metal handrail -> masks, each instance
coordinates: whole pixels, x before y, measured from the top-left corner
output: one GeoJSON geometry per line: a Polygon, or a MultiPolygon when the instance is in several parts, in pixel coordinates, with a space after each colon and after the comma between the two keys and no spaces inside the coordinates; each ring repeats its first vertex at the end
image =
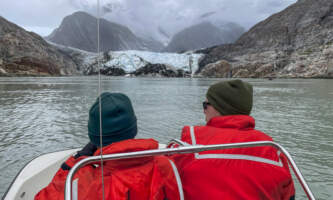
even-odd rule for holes
{"type": "Polygon", "coordinates": [[[171,146],[169,145],[177,144],[181,146],[193,146],[189,144],[178,139],[172,139],[172,140],[168,142],[167,147],[171,146]]]}
{"type": "MultiPolygon", "coordinates": [[[[258,141],[260,142],[255,142],[235,143],[229,144],[207,145],[201,145],[185,146],[176,148],[166,149],[162,149],[150,150],[134,152],[126,153],[122,153],[103,155],[103,161],[111,160],[115,160],[133,158],[154,156],[161,155],[181,154],[190,153],[196,153],[204,151],[212,150],[216,150],[236,148],[252,147],[265,146],[270,146],[274,147],[282,152],[286,156],[289,163],[296,176],[307,196],[311,200],[316,200],[313,194],[296,164],[287,150],[280,145],[274,142],[268,141],[258,141]]],[[[68,175],[66,180],[65,191],[65,200],[71,200],[72,196],[72,180],[76,172],[82,167],[100,160],[102,156],[94,156],[86,158],[80,161],[71,168],[68,175]]]]}

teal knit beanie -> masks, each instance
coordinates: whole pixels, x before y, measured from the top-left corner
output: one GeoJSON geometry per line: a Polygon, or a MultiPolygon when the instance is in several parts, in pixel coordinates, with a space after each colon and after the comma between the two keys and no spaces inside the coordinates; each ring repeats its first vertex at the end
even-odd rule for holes
{"type": "Polygon", "coordinates": [[[206,97],[208,101],[220,114],[225,115],[250,115],[252,109],[253,99],[253,89],[251,84],[244,82],[240,80],[233,80],[229,81],[223,81],[215,84],[210,87],[207,92],[206,97]]]}
{"type": "MultiPolygon", "coordinates": [[[[126,95],[119,93],[112,93],[106,92],[101,95],[101,105],[102,109],[101,113],[102,121],[102,146],[108,145],[112,143],[128,139],[132,139],[136,136],[137,132],[137,121],[130,99],[126,95]]],[[[99,103],[99,97],[96,101],[92,106],[89,112],[88,129],[88,134],[91,142],[96,146],[100,146],[100,126],[99,103]]]]}

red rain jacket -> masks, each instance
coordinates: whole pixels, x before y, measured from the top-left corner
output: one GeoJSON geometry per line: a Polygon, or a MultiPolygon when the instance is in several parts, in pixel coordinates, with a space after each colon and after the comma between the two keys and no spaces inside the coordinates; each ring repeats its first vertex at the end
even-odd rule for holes
{"type": "MultiPolygon", "coordinates": [[[[238,200],[243,199],[255,199],[286,200],[293,199],[295,194],[294,186],[287,162],[286,158],[273,147],[252,147],[250,148],[244,148],[220,150],[208,151],[200,153],[173,156],[182,180],[185,198],[189,200],[198,200],[207,199],[211,200],[218,199],[238,200]]],[[[183,128],[181,140],[190,144],[210,145],[215,144],[234,143],[260,141],[272,141],[272,138],[261,132],[254,129],[255,125],[255,121],[252,117],[243,115],[236,115],[232,116],[216,117],[210,120],[206,126],[196,126],[191,128],[187,126],[183,128]]]]}
{"type": "MultiPolygon", "coordinates": [[[[149,157],[110,161],[104,161],[104,177],[105,199],[126,200],[165,200],[163,199],[174,200],[183,199],[181,197],[183,193],[178,173],[173,162],[164,156],[149,157]]],[[[101,168],[97,162],[95,165],[88,165],[80,169],[73,178],[73,184],[76,182],[78,186],[77,190],[73,189],[73,193],[78,193],[78,200],[87,200],[102,199],[101,168]]],[[[158,148],[158,143],[152,139],[133,139],[115,143],[103,148],[103,154],[110,154],[128,152],[140,151],[158,148]]],[[[65,181],[69,170],[59,169],[52,181],[47,187],[42,190],[35,196],[35,200],[64,200],[64,194],[65,181]]],[[[77,159],[71,157],[65,162],[69,167],[73,167],[75,163],[84,158],[83,156],[77,159]]],[[[101,151],[97,150],[94,155],[99,155],[101,151]]]]}

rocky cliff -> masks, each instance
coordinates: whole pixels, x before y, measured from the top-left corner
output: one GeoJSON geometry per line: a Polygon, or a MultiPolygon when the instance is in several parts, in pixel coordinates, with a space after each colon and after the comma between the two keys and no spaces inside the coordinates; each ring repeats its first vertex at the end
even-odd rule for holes
{"type": "Polygon", "coordinates": [[[78,73],[76,68],[76,64],[67,56],[58,51],[57,49],[50,45],[42,38],[38,35],[32,32],[28,32],[16,25],[8,21],[0,16],[0,76],[9,76],[26,75],[30,76],[53,75],[70,75],[78,73]]]}
{"type": "MultiPolygon", "coordinates": [[[[64,18],[60,26],[51,33],[46,39],[52,42],[66,46],[72,47],[91,52],[97,52],[97,18],[84,12],[77,12],[64,18]]],[[[143,39],[139,38],[132,33],[131,30],[124,26],[101,19],[100,22],[100,51],[119,50],[150,50],[157,51],[161,50],[163,46],[162,44],[151,39],[143,39]]]]}
{"type": "MultiPolygon", "coordinates": [[[[319,77],[333,77],[333,0],[299,0],[299,1],[280,12],[275,14],[251,28],[248,32],[244,34],[233,44],[227,45],[223,45],[199,51],[206,54],[205,58],[200,62],[199,73],[206,71],[206,66],[210,64],[209,70],[212,71],[212,64],[216,67],[227,66],[226,64],[220,65],[220,61],[228,62],[232,67],[232,77],[310,77],[314,78],[319,77]]],[[[220,74],[216,76],[226,76],[220,74]]]]}
{"type": "Polygon", "coordinates": [[[176,69],[175,67],[163,64],[154,64],[148,63],[148,64],[132,73],[132,74],[136,76],[153,77],[184,77],[185,75],[185,74],[184,70],[180,69],[176,69]]]}

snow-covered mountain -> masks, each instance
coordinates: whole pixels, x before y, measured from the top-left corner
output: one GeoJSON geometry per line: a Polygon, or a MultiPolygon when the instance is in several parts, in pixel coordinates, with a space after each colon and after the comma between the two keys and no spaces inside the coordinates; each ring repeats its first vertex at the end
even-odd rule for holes
{"type": "MultiPolygon", "coordinates": [[[[46,39],[52,42],[63,45],[68,46],[74,47],[79,49],[88,51],[93,52],[97,52],[97,19],[91,15],[87,13],[83,12],[75,12],[75,13],[64,18],[60,26],[51,33],[46,39]]],[[[151,39],[142,39],[133,34],[130,29],[122,25],[110,22],[104,19],[100,19],[100,51],[119,50],[147,50],[158,51],[162,48],[162,44],[151,39]]]]}

